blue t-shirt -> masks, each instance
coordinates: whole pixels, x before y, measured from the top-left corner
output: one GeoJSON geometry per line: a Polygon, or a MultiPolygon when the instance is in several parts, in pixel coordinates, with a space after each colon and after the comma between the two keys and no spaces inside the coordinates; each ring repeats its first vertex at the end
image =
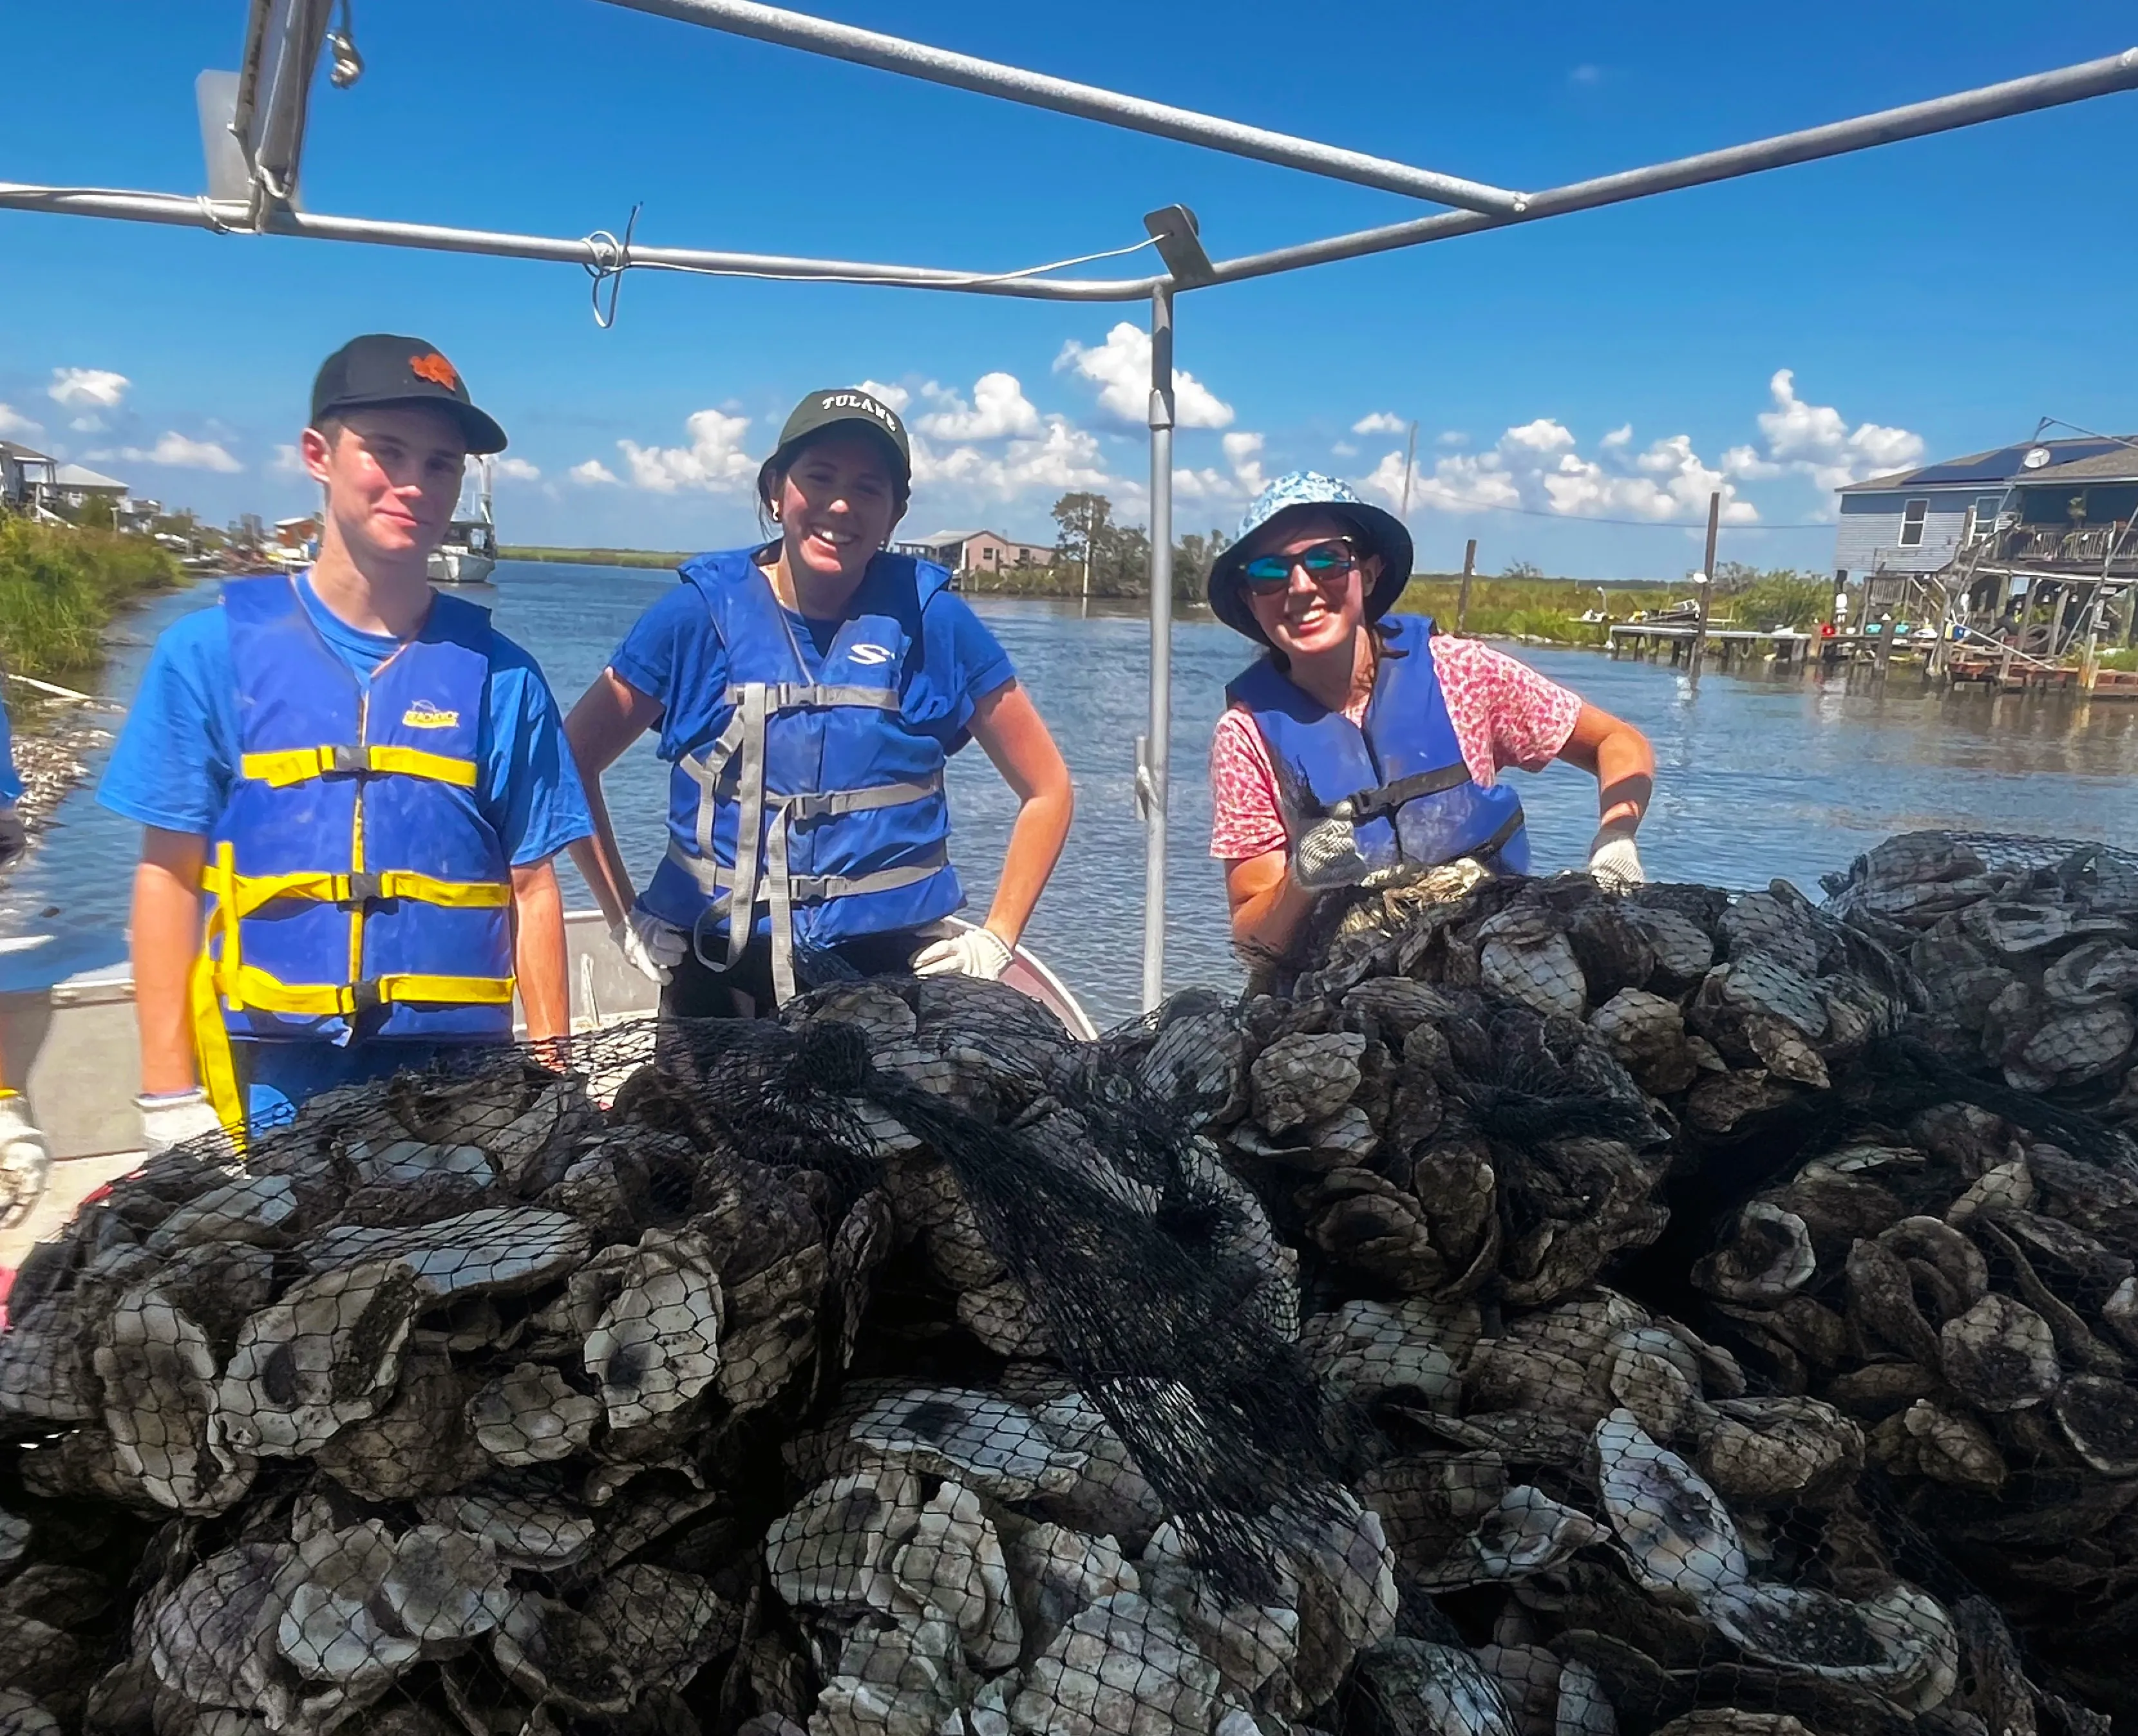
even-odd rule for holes
{"type": "MultiPolygon", "coordinates": [[[[226,615],[216,606],[181,618],[160,636],[97,793],[100,804],[143,825],[207,835],[223,812],[242,754],[237,678],[226,615]]],[[[591,819],[554,697],[534,659],[502,634],[493,633],[487,698],[480,734],[477,804],[515,867],[539,863],[592,831],[591,819]]],[[[323,637],[364,685],[400,641],[358,630],[335,617],[317,597],[306,573],[296,583],[299,598],[323,637]]]]}
{"type": "Polygon", "coordinates": [[[0,807],[12,807],[22,798],[24,788],[13,761],[12,749],[12,726],[3,704],[0,704],[0,807]]]}
{"type": "MultiPolygon", "coordinates": [[[[662,703],[659,753],[671,763],[708,740],[707,721],[728,687],[728,659],[702,595],[693,583],[681,583],[642,615],[608,661],[611,671],[634,689],[662,703]]],[[[922,650],[932,683],[940,691],[957,695],[957,704],[942,724],[946,753],[962,749],[975,705],[1014,679],[1015,670],[1006,651],[962,598],[945,589],[929,601],[923,615],[922,650]]],[[[816,680],[841,622],[815,621],[783,609],[794,631],[794,641],[811,680],[816,680]]]]}

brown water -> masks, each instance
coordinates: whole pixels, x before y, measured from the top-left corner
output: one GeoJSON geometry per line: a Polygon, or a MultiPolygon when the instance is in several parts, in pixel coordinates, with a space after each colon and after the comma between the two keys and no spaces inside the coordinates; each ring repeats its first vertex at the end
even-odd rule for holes
{"type": "MultiPolygon", "coordinates": [[[[1579,651],[1516,648],[1522,658],[1648,732],[1658,752],[1658,794],[1640,844],[1650,875],[1745,887],[1784,876],[1817,896],[1817,880],[1892,831],[1958,826],[2138,844],[2138,704],[1928,691],[1897,673],[1882,694],[1864,678],[1706,675],[1696,693],[1680,671],[1579,651]]],[[[1140,612],[1051,601],[976,598],[974,605],[1008,648],[1076,773],[1080,807],[1067,851],[1027,937],[1104,1023],[1134,1012],[1140,980],[1144,840],[1132,798],[1133,739],[1145,727],[1148,628],[1140,612]]],[[[1167,983],[1234,983],[1218,870],[1208,856],[1208,805],[1202,763],[1226,680],[1245,662],[1246,642],[1208,618],[1181,621],[1174,630],[1174,741],[1167,983]]],[[[592,678],[635,617],[676,581],[664,571],[505,563],[496,588],[466,591],[539,658],[566,707],[592,678]]],[[[137,829],[96,808],[85,792],[62,808],[59,826],[4,890],[0,933],[122,926],[137,829]]],[[[952,763],[954,848],[976,910],[984,911],[1015,807],[1011,795],[977,749],[952,763]]],[[[1540,870],[1579,866],[1594,824],[1594,783],[1568,766],[1518,775],[1540,870]]],[[[647,742],[630,752],[607,777],[609,802],[635,875],[647,875],[661,851],[665,773],[647,742]]],[[[124,624],[105,685],[120,700],[130,696],[154,631],[179,613],[213,602],[212,586],[155,602],[124,624]]],[[[568,869],[568,900],[592,902],[568,869]]]]}

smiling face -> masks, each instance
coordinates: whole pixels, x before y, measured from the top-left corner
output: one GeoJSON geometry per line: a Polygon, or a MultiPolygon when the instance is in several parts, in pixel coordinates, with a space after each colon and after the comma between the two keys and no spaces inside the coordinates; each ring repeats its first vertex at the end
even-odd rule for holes
{"type": "Polygon", "coordinates": [[[334,417],[330,430],[305,429],[300,451],[306,471],[327,489],[327,514],[333,532],[359,562],[367,557],[388,563],[424,560],[444,538],[460,493],[466,454],[466,436],[452,417],[413,405],[354,408],[334,417]]]}
{"type": "Polygon", "coordinates": [[[871,557],[885,545],[903,510],[894,469],[881,441],[865,433],[831,433],[812,441],[796,456],[779,482],[772,503],[782,529],[789,571],[829,580],[857,583],[871,557]]]}
{"type": "MultiPolygon", "coordinates": [[[[1266,594],[1242,584],[1249,609],[1271,643],[1289,658],[1315,658],[1349,648],[1364,617],[1364,598],[1380,572],[1380,556],[1368,553],[1350,570],[1315,578],[1295,559],[1283,588],[1266,594]]],[[[1357,543],[1357,534],[1349,524],[1332,514],[1316,513],[1291,518],[1256,535],[1246,558],[1295,558],[1328,543],[1357,543]]]]}

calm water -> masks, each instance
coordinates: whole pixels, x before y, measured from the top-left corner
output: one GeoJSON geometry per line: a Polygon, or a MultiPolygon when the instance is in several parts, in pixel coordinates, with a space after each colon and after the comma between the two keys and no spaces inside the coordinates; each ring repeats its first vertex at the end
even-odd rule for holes
{"type": "MultiPolygon", "coordinates": [[[[1651,875],[1748,887],[1784,875],[1815,895],[1817,878],[1892,831],[1960,825],[2138,843],[2138,705],[2033,700],[1967,691],[1928,696],[1902,675],[1882,695],[1834,680],[1706,676],[1696,695],[1676,671],[1588,653],[1526,649],[1524,659],[1647,731],[1658,751],[1658,796],[1641,839],[1651,875]]],[[[1140,613],[1081,612],[1076,603],[978,598],[975,606],[1007,647],[1061,744],[1076,778],[1079,811],[1069,846],[1028,937],[1104,1023],[1134,1012],[1139,982],[1144,854],[1132,795],[1133,744],[1145,722],[1148,627],[1140,613]]],[[[1201,766],[1225,680],[1243,663],[1244,641],[1208,619],[1176,624],[1168,981],[1231,983],[1220,874],[1207,856],[1209,804],[1201,766]]],[[[666,572],[506,563],[495,590],[468,592],[539,658],[566,706],[595,675],[636,615],[676,581],[666,572]]],[[[81,793],[62,810],[61,824],[6,890],[0,933],[123,925],[137,834],[81,793]]],[[[983,754],[974,749],[953,762],[950,781],[959,858],[976,914],[984,910],[1015,806],[983,754]]],[[[1519,779],[1541,868],[1578,865],[1594,826],[1594,783],[1569,767],[1519,779]]],[[[661,851],[665,776],[647,739],[608,774],[608,800],[634,873],[642,882],[661,851]]],[[[130,695],[155,632],[180,613],[213,602],[212,586],[160,601],[124,624],[106,688],[122,702],[130,695]]],[[[567,868],[568,899],[590,905],[582,882],[567,868]]]]}

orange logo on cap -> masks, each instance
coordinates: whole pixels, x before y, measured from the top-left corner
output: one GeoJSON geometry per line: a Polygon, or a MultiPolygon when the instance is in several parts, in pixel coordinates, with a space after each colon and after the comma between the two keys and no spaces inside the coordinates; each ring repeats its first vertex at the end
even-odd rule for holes
{"type": "Polygon", "coordinates": [[[442,354],[434,351],[410,359],[409,366],[412,373],[419,378],[429,380],[450,391],[457,390],[460,380],[454,368],[442,354]]]}

